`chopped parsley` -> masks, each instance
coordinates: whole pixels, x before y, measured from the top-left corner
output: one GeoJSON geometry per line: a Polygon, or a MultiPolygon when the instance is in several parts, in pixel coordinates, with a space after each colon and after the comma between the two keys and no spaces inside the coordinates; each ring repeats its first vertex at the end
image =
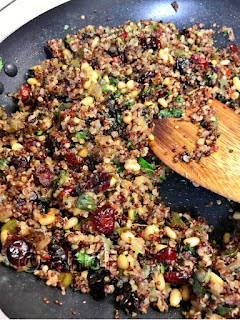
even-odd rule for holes
{"type": "Polygon", "coordinates": [[[91,256],[86,253],[77,252],[75,256],[76,256],[78,262],[81,264],[85,265],[93,270],[98,270],[100,267],[99,261],[95,256],[91,256]]]}
{"type": "Polygon", "coordinates": [[[106,28],[104,30],[105,33],[110,34],[110,29],[106,28]]]}
{"type": "Polygon", "coordinates": [[[43,130],[41,130],[37,132],[37,135],[40,136],[43,134],[43,130]]]}
{"type": "Polygon", "coordinates": [[[146,170],[146,173],[153,173],[154,171],[154,165],[149,163],[144,159],[141,157],[140,157],[137,159],[139,164],[140,164],[141,168],[146,170]]]}
{"type": "Polygon", "coordinates": [[[215,312],[216,313],[221,316],[223,316],[227,313],[232,311],[232,308],[223,306],[222,305],[218,305],[216,309],[214,310],[215,312]]]}
{"type": "Polygon", "coordinates": [[[110,85],[114,85],[115,87],[118,83],[119,81],[120,80],[113,77],[109,77],[109,81],[110,85]]]}
{"type": "Polygon", "coordinates": [[[68,44],[70,43],[75,39],[72,38],[68,38],[66,41],[68,44]]]}
{"type": "Polygon", "coordinates": [[[189,246],[190,245],[184,245],[183,248],[184,250],[189,251],[193,254],[195,254],[195,249],[194,248],[189,246]]]}
{"type": "Polygon", "coordinates": [[[162,263],[160,266],[160,272],[163,274],[165,271],[165,267],[162,263]]]}
{"type": "Polygon", "coordinates": [[[79,131],[81,132],[77,132],[76,131],[75,136],[77,139],[82,139],[87,140],[88,139],[86,135],[83,131],[79,131]]]}
{"type": "Polygon", "coordinates": [[[161,180],[163,181],[166,180],[166,176],[161,176],[160,179],[161,180]]]}
{"type": "Polygon", "coordinates": [[[64,28],[65,31],[69,29],[69,25],[65,25],[64,28]]]}
{"type": "Polygon", "coordinates": [[[1,71],[3,67],[3,63],[1,55],[0,57],[0,71],[1,71]]]}
{"type": "Polygon", "coordinates": [[[164,109],[159,112],[159,116],[164,118],[169,117],[180,118],[182,116],[183,112],[182,110],[176,108],[172,108],[170,109],[164,109]]]}
{"type": "Polygon", "coordinates": [[[121,45],[125,45],[125,43],[119,36],[117,39],[121,45]]]}
{"type": "Polygon", "coordinates": [[[193,94],[194,93],[200,89],[198,88],[197,88],[193,90],[188,93],[189,96],[193,94]]]}
{"type": "Polygon", "coordinates": [[[118,110],[116,110],[116,117],[118,124],[121,124],[123,122],[123,118],[122,113],[118,110]]]}
{"type": "Polygon", "coordinates": [[[204,282],[207,283],[209,282],[211,273],[212,272],[211,269],[208,269],[208,270],[205,275],[204,278],[204,282]]]}

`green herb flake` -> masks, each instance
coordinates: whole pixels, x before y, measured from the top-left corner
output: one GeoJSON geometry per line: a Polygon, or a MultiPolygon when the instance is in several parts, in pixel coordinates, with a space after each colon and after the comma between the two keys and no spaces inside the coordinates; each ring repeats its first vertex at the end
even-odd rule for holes
{"type": "Polygon", "coordinates": [[[225,30],[222,32],[223,36],[227,36],[228,35],[228,31],[226,30],[225,30]]]}
{"type": "Polygon", "coordinates": [[[222,305],[218,305],[216,309],[214,310],[215,312],[216,313],[221,316],[223,316],[229,312],[233,311],[232,310],[232,308],[223,306],[222,305]]]}
{"type": "Polygon", "coordinates": [[[140,251],[140,249],[138,248],[135,249],[135,254],[137,254],[138,255],[140,251]]]}
{"type": "Polygon", "coordinates": [[[152,87],[154,88],[152,89],[159,90],[162,88],[162,85],[153,85],[152,87]]]}
{"type": "Polygon", "coordinates": [[[115,100],[116,99],[120,98],[120,97],[122,94],[120,90],[117,90],[114,94],[113,96],[115,100]]]}
{"type": "Polygon", "coordinates": [[[58,183],[59,179],[60,178],[56,178],[53,180],[53,184],[56,185],[58,183]]]}
{"type": "Polygon", "coordinates": [[[110,34],[110,29],[106,28],[104,30],[105,33],[110,34]]]}
{"type": "Polygon", "coordinates": [[[165,267],[162,263],[160,266],[160,272],[163,274],[165,271],[165,267]]]}
{"type": "Polygon", "coordinates": [[[119,36],[117,39],[121,45],[125,45],[125,43],[119,36]]]}
{"type": "Polygon", "coordinates": [[[185,224],[184,223],[177,212],[173,212],[172,221],[172,225],[176,225],[180,227],[181,227],[185,224]]]}
{"type": "Polygon", "coordinates": [[[168,91],[168,94],[169,96],[172,95],[172,91],[168,91]]]}
{"type": "Polygon", "coordinates": [[[122,113],[118,110],[116,110],[116,117],[118,124],[121,124],[123,122],[123,118],[122,113]]]}
{"type": "Polygon", "coordinates": [[[0,71],[1,71],[3,67],[3,63],[1,55],[0,57],[0,71]]]}
{"type": "Polygon", "coordinates": [[[74,40],[73,38],[69,38],[65,41],[69,44],[74,40]]]}
{"type": "Polygon", "coordinates": [[[220,81],[220,88],[224,93],[225,91],[225,87],[228,83],[227,79],[225,78],[221,78],[223,79],[220,79],[219,83],[220,81]]]}
{"type": "Polygon", "coordinates": [[[105,85],[102,85],[102,89],[104,92],[108,92],[112,91],[110,87],[109,89],[109,86],[107,84],[103,84],[105,85]]]}
{"type": "Polygon", "coordinates": [[[197,276],[194,276],[193,287],[193,292],[197,295],[203,295],[205,292],[204,288],[202,287],[200,282],[199,281],[196,277],[197,276]]]}
{"type": "Polygon", "coordinates": [[[8,168],[7,160],[5,159],[0,159],[0,170],[2,170],[2,171],[8,168]]]}
{"type": "Polygon", "coordinates": [[[69,29],[69,25],[65,25],[64,28],[65,31],[69,29]]]}
{"type": "Polygon", "coordinates": [[[140,156],[137,160],[141,167],[141,168],[146,170],[146,172],[153,173],[154,171],[154,165],[149,163],[144,159],[141,157],[140,156]]]}
{"type": "Polygon", "coordinates": [[[41,130],[37,132],[37,135],[40,136],[43,134],[43,130],[41,130]]]}
{"type": "Polygon", "coordinates": [[[201,49],[197,46],[196,47],[196,51],[199,52],[200,52],[201,49]]]}
{"type": "Polygon", "coordinates": [[[89,192],[83,192],[83,193],[79,195],[76,205],[77,208],[83,210],[90,211],[94,211],[98,208],[97,207],[94,200],[88,193],[89,192]]]}
{"type": "Polygon", "coordinates": [[[184,245],[183,248],[184,250],[189,251],[193,254],[195,254],[195,249],[194,248],[189,246],[190,245],[184,245]]]}
{"type": "Polygon", "coordinates": [[[81,132],[76,132],[75,134],[75,138],[80,139],[84,139],[86,141],[88,139],[86,135],[83,131],[79,131],[81,132]]]}
{"type": "Polygon", "coordinates": [[[182,116],[183,112],[182,110],[175,108],[171,108],[173,109],[164,109],[159,112],[159,116],[165,118],[169,117],[180,118],[182,116]]]}
{"type": "Polygon", "coordinates": [[[212,272],[211,269],[208,269],[208,270],[205,275],[204,278],[204,282],[207,283],[209,282],[211,273],[212,272]]]}
{"type": "Polygon", "coordinates": [[[114,157],[114,159],[112,161],[115,166],[116,164],[116,166],[118,169],[117,173],[119,173],[123,172],[122,166],[118,158],[116,157],[114,157]]]}
{"type": "Polygon", "coordinates": [[[231,257],[236,256],[239,250],[238,251],[238,247],[236,247],[231,250],[227,250],[222,254],[225,256],[231,257]]]}
{"type": "Polygon", "coordinates": [[[7,257],[4,257],[4,262],[5,266],[9,267],[10,265],[9,261],[7,257]]]}
{"type": "Polygon", "coordinates": [[[189,97],[191,95],[200,89],[201,88],[197,88],[193,90],[188,93],[189,97]]]}
{"type": "Polygon", "coordinates": [[[166,176],[161,176],[160,179],[162,181],[166,180],[167,179],[166,176]]]}
{"type": "Polygon", "coordinates": [[[80,68],[80,63],[78,59],[73,59],[71,62],[72,66],[75,68],[80,68]]]}
{"type": "Polygon", "coordinates": [[[118,83],[119,81],[120,80],[113,77],[109,77],[109,81],[110,85],[116,86],[118,83]]]}
{"type": "Polygon", "coordinates": [[[135,103],[134,99],[133,101],[126,101],[124,104],[124,106],[133,106],[135,103]]]}
{"type": "Polygon", "coordinates": [[[93,270],[98,270],[100,267],[99,261],[95,256],[91,256],[85,253],[78,252],[75,256],[77,259],[77,261],[81,264],[85,265],[93,270]]]}

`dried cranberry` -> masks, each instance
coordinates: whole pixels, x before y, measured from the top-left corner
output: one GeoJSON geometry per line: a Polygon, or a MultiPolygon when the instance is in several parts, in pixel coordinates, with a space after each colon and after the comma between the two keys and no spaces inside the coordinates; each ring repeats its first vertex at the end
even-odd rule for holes
{"type": "Polygon", "coordinates": [[[20,94],[22,98],[23,103],[29,103],[31,101],[33,94],[32,90],[30,89],[32,88],[27,85],[22,85],[21,89],[20,90],[20,94]]]}
{"type": "Polygon", "coordinates": [[[227,47],[227,49],[231,52],[235,53],[239,53],[239,49],[238,49],[237,45],[233,44],[229,44],[227,47]]]}
{"type": "Polygon", "coordinates": [[[54,238],[50,244],[48,246],[48,252],[49,256],[48,265],[51,269],[59,270],[57,271],[67,270],[69,269],[68,262],[68,248],[63,245],[58,244],[55,238],[54,238]]]}
{"type": "Polygon", "coordinates": [[[49,164],[43,163],[45,164],[41,164],[37,169],[36,168],[35,175],[39,180],[42,185],[47,188],[51,186],[54,178],[54,175],[50,169],[48,165],[49,164]]]}
{"type": "Polygon", "coordinates": [[[57,198],[57,200],[61,202],[63,199],[63,197],[67,197],[73,194],[74,192],[74,188],[70,186],[67,186],[65,189],[60,192],[57,198]]]}
{"type": "Polygon", "coordinates": [[[193,54],[191,57],[192,62],[197,64],[201,67],[200,68],[204,69],[208,67],[208,63],[206,59],[203,57],[202,57],[198,54],[193,54]]]}
{"type": "Polygon", "coordinates": [[[159,263],[160,262],[161,262],[169,260],[173,261],[177,260],[177,256],[176,252],[173,248],[169,247],[165,247],[167,248],[164,248],[158,252],[155,256],[155,257],[159,263]]]}
{"type": "Polygon", "coordinates": [[[188,274],[184,272],[165,272],[164,275],[165,278],[168,283],[179,284],[185,284],[191,276],[191,275],[188,274]]]}
{"type": "Polygon", "coordinates": [[[29,164],[27,160],[24,156],[13,156],[11,160],[11,165],[13,165],[17,170],[20,169],[24,169],[28,168],[29,164]]]}
{"type": "Polygon", "coordinates": [[[126,41],[127,37],[128,37],[128,33],[126,32],[122,33],[119,37],[124,41],[126,41]]]}
{"type": "Polygon", "coordinates": [[[68,164],[71,169],[77,169],[79,167],[79,163],[77,158],[75,154],[70,152],[68,154],[67,152],[64,156],[64,157],[68,164]]]}
{"type": "Polygon", "coordinates": [[[107,235],[113,232],[114,228],[115,218],[115,212],[114,208],[110,205],[109,204],[105,204],[97,210],[94,214],[92,219],[93,225],[94,230],[104,234],[107,235]]]}
{"type": "Polygon", "coordinates": [[[106,191],[110,186],[111,177],[109,173],[103,171],[103,172],[95,174],[87,181],[86,186],[86,190],[91,191],[97,193],[106,191]]]}
{"type": "Polygon", "coordinates": [[[121,61],[120,57],[118,56],[113,56],[112,58],[113,62],[120,63],[121,61]]]}
{"type": "Polygon", "coordinates": [[[15,235],[11,235],[13,236],[8,237],[6,241],[4,243],[2,247],[2,252],[3,256],[6,256],[11,266],[16,269],[20,269],[24,267],[28,264],[29,259],[31,255],[30,251],[31,247],[28,241],[15,235]]]}
{"type": "Polygon", "coordinates": [[[144,83],[149,82],[150,78],[155,77],[155,72],[153,71],[146,71],[148,72],[144,72],[140,77],[139,81],[140,83],[144,83]]]}

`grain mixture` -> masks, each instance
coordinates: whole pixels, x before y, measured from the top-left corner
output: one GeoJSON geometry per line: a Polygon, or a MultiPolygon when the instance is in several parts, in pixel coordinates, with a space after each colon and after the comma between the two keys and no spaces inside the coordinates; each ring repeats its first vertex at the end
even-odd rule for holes
{"type": "MultiPolygon", "coordinates": [[[[174,161],[196,161],[217,151],[217,121],[210,99],[215,96],[239,113],[240,61],[238,47],[233,44],[218,51],[213,45],[213,30],[198,29],[197,25],[179,32],[172,23],[165,24],[149,21],[140,21],[136,23],[129,22],[115,29],[88,26],[77,33],[67,35],[65,40],[58,39],[46,42],[53,57],[32,68],[27,81],[14,96],[18,101],[19,111],[8,117],[2,107],[0,125],[1,132],[0,145],[0,201],[1,240],[2,246],[1,259],[5,264],[22,271],[31,268],[35,269],[34,274],[44,279],[47,285],[61,287],[63,291],[69,286],[83,293],[90,293],[96,298],[113,293],[116,298],[116,307],[134,315],[139,311],[145,313],[150,305],[165,313],[170,306],[178,307],[180,303],[189,301],[189,305],[184,313],[187,318],[240,318],[240,274],[239,229],[232,234],[225,233],[222,244],[209,243],[211,228],[202,217],[194,219],[189,213],[174,213],[161,202],[158,187],[169,170],[154,155],[149,148],[149,141],[153,140],[154,119],[161,117],[181,117],[186,114],[194,122],[199,124],[196,148],[191,155],[186,149],[179,155],[173,153],[174,161]]],[[[234,219],[239,220],[240,214],[235,212],[234,219]]]]}

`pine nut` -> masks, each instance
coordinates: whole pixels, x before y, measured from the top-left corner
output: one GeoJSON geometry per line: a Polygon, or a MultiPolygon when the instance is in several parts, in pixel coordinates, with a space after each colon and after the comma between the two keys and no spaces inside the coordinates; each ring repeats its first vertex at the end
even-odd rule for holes
{"type": "Polygon", "coordinates": [[[163,249],[167,247],[167,245],[159,244],[157,244],[156,247],[157,252],[158,252],[163,249]]]}
{"type": "Polygon", "coordinates": [[[135,172],[140,170],[141,168],[137,161],[138,160],[133,159],[130,159],[126,160],[124,167],[127,170],[131,170],[135,171],[135,172]]]}
{"type": "Polygon", "coordinates": [[[64,223],[63,228],[65,230],[66,230],[70,229],[74,227],[78,224],[78,218],[74,217],[71,217],[70,219],[65,222],[67,223],[64,223]]]}
{"type": "Polygon", "coordinates": [[[134,88],[134,81],[133,80],[129,80],[126,85],[128,90],[133,90],[134,88]]]}
{"type": "Polygon", "coordinates": [[[119,88],[117,89],[122,89],[126,88],[126,84],[124,82],[120,81],[117,86],[119,88]]]}
{"type": "Polygon", "coordinates": [[[162,273],[161,273],[158,275],[157,276],[155,280],[156,280],[156,285],[157,289],[161,291],[165,289],[165,281],[164,277],[162,273]]]}
{"type": "Polygon", "coordinates": [[[189,237],[191,238],[187,238],[184,240],[184,244],[187,245],[191,246],[189,247],[194,247],[198,245],[199,245],[200,241],[201,240],[197,237],[189,237]]]}
{"type": "Polygon", "coordinates": [[[70,57],[68,58],[72,57],[72,54],[70,50],[66,49],[65,49],[62,51],[64,58],[70,57]]]}
{"type": "Polygon", "coordinates": [[[212,272],[211,271],[209,282],[213,284],[218,284],[222,286],[224,285],[224,281],[216,274],[212,272]]]}
{"type": "Polygon", "coordinates": [[[229,243],[231,235],[229,234],[231,233],[225,233],[223,237],[223,241],[225,244],[229,243]]]}
{"type": "Polygon", "coordinates": [[[137,90],[133,90],[130,92],[130,96],[133,98],[136,98],[138,96],[139,92],[137,90]]]}
{"type": "Polygon", "coordinates": [[[12,150],[16,151],[21,149],[24,147],[19,143],[14,143],[12,146],[12,150]]]}
{"type": "Polygon", "coordinates": [[[117,260],[118,268],[123,270],[127,270],[129,266],[129,262],[126,256],[122,254],[118,256],[117,260]]]}
{"type": "Polygon", "coordinates": [[[176,288],[172,290],[170,294],[170,305],[173,307],[178,307],[182,299],[182,296],[180,291],[176,288]]]}
{"type": "Polygon", "coordinates": [[[84,158],[88,156],[88,152],[87,148],[83,148],[79,153],[80,158],[81,157],[85,157],[84,158]]]}
{"type": "Polygon", "coordinates": [[[240,212],[238,211],[237,213],[236,211],[233,215],[233,219],[238,220],[240,220],[240,212]]]}
{"type": "Polygon", "coordinates": [[[176,232],[169,227],[167,225],[164,229],[167,235],[170,239],[176,240],[177,236],[176,232]]]}
{"type": "Polygon", "coordinates": [[[182,297],[184,301],[189,301],[190,297],[190,293],[189,288],[187,284],[183,284],[181,288],[182,288],[182,292],[180,293],[182,293],[182,297]]]}
{"type": "Polygon", "coordinates": [[[110,181],[110,187],[112,187],[117,183],[117,179],[114,177],[112,177],[110,181]]]}
{"type": "Polygon", "coordinates": [[[1,241],[2,245],[7,239],[8,235],[8,230],[2,230],[1,233],[1,241]]]}
{"type": "Polygon", "coordinates": [[[239,91],[240,91],[240,79],[238,77],[234,77],[233,80],[233,84],[235,88],[239,91]]]}
{"type": "Polygon", "coordinates": [[[94,103],[94,99],[91,97],[89,96],[85,98],[80,102],[86,106],[89,106],[93,104],[94,103]]]}
{"type": "Polygon", "coordinates": [[[28,84],[31,85],[38,85],[39,83],[39,81],[35,78],[29,78],[27,81],[28,84]]]}
{"type": "Polygon", "coordinates": [[[98,45],[100,41],[100,38],[99,37],[95,37],[92,42],[91,46],[92,48],[96,48],[98,45]]]}
{"type": "Polygon", "coordinates": [[[168,106],[168,105],[167,101],[163,98],[159,98],[158,101],[158,102],[163,108],[167,108],[168,106]]]}
{"type": "Polygon", "coordinates": [[[123,122],[127,124],[130,124],[131,123],[133,118],[132,119],[132,115],[131,112],[127,111],[126,111],[123,116],[123,122]]]}
{"type": "Polygon", "coordinates": [[[158,232],[158,228],[154,225],[148,225],[145,229],[143,233],[143,238],[148,241],[152,240],[152,235],[153,235],[158,232]]]}
{"type": "Polygon", "coordinates": [[[123,232],[122,232],[120,236],[122,240],[126,243],[127,243],[131,244],[133,240],[135,237],[132,233],[133,232],[127,231],[123,232]]]}
{"type": "Polygon", "coordinates": [[[38,220],[41,225],[45,226],[50,224],[54,222],[56,217],[54,215],[50,214],[46,214],[46,215],[40,217],[39,220],[38,220]]]}
{"type": "Polygon", "coordinates": [[[239,92],[235,92],[231,94],[231,99],[233,100],[237,100],[239,97],[239,92]]]}

